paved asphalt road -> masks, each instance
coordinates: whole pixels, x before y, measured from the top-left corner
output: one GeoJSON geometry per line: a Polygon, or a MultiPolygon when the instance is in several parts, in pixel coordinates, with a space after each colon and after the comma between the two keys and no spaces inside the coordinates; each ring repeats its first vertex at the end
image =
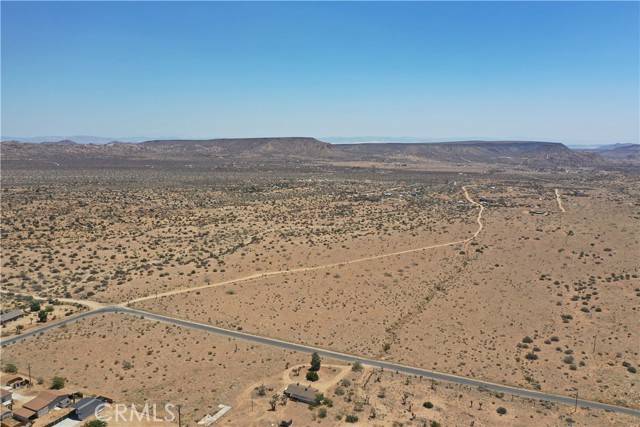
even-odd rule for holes
{"type": "MultiPolygon", "coordinates": [[[[317,352],[321,356],[348,362],[358,361],[364,365],[431,379],[474,387],[479,387],[489,390],[526,398],[541,400],[573,406],[577,403],[575,397],[556,395],[528,389],[507,386],[470,378],[402,365],[396,363],[377,360],[279,340],[221,328],[210,325],[170,317],[122,306],[106,306],[95,310],[81,313],[64,319],[35,330],[28,331],[20,335],[0,341],[1,346],[9,345],[58,327],[84,318],[104,313],[123,313],[147,319],[213,333],[228,337],[305,353],[317,352]]],[[[637,409],[578,399],[577,404],[581,407],[604,410],[640,417],[640,410],[637,409]]]]}

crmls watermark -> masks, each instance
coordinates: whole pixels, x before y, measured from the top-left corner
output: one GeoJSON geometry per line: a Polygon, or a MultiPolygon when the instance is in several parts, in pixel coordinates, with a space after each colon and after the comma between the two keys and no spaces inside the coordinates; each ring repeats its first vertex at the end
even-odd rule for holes
{"type": "Polygon", "coordinates": [[[117,423],[118,422],[132,423],[136,421],[140,422],[144,421],[149,422],[172,422],[176,420],[177,416],[177,406],[171,403],[167,403],[161,406],[162,410],[160,412],[156,403],[151,403],[147,402],[142,406],[131,403],[130,405],[122,403],[113,404],[105,403],[101,404],[94,409],[94,414],[98,420],[108,422],[112,421],[117,423]]]}

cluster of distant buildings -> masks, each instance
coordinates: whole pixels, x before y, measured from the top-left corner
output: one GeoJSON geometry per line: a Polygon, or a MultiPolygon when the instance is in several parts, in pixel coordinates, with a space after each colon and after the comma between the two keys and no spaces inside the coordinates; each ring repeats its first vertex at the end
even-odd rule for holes
{"type": "Polygon", "coordinates": [[[22,390],[32,385],[30,380],[19,375],[4,382],[3,386],[0,390],[0,423],[1,427],[73,427],[81,424],[81,422],[95,415],[96,410],[100,410],[103,404],[112,403],[110,399],[101,396],[83,397],[77,393],[70,394],[66,391],[58,390],[48,390],[42,391],[36,396],[19,407],[15,407],[14,395],[19,394],[22,390]]]}

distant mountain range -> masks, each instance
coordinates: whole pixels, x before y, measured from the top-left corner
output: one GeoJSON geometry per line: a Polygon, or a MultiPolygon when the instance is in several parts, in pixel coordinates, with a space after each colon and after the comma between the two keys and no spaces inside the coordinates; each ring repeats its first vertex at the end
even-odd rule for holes
{"type": "Polygon", "coordinates": [[[97,136],[77,135],[75,136],[47,136],[27,137],[5,136],[0,137],[2,141],[14,141],[32,143],[53,143],[61,141],[72,141],[79,144],[95,144],[99,145],[103,144],[107,144],[115,141],[135,143],[147,141],[155,138],[145,137],[105,137],[97,136]]]}
{"type": "Polygon", "coordinates": [[[586,149],[582,149],[579,151],[596,153],[601,156],[612,160],[640,162],[640,144],[620,144],[603,145],[595,148],[586,149]]]}
{"type": "Polygon", "coordinates": [[[1,142],[2,162],[40,162],[65,165],[83,163],[91,164],[128,162],[175,161],[196,164],[244,161],[272,161],[289,160],[309,162],[389,162],[412,164],[429,161],[463,164],[477,163],[501,165],[513,165],[538,168],[573,167],[586,167],[617,163],[634,163],[638,161],[638,145],[625,144],[592,150],[573,150],[560,143],[539,141],[466,141],[431,143],[354,143],[332,144],[308,137],[286,137],[282,138],[255,138],[188,140],[173,139],[153,140],[135,143],[125,142],[112,142],[101,144],[78,144],[75,140],[65,139],[54,142],[33,143],[13,141],[1,142]]]}

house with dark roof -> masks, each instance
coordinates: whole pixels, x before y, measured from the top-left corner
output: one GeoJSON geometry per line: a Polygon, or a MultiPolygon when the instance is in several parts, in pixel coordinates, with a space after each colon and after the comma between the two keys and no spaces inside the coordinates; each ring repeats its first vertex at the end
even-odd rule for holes
{"type": "Polygon", "coordinates": [[[80,400],[73,405],[74,411],[72,415],[73,418],[82,421],[101,412],[104,408],[105,401],[99,398],[93,397],[87,397],[80,400]]]}
{"type": "Polygon", "coordinates": [[[13,389],[20,388],[29,385],[30,383],[29,379],[19,376],[15,377],[13,377],[6,381],[5,385],[10,387],[13,389]]]}
{"type": "Polygon", "coordinates": [[[307,386],[303,386],[299,384],[291,384],[285,389],[284,393],[289,399],[309,404],[315,404],[316,396],[319,392],[318,390],[307,386]]]}
{"type": "Polygon", "coordinates": [[[4,325],[6,323],[10,321],[15,320],[23,316],[24,312],[20,309],[16,309],[11,311],[0,314],[0,325],[4,325]]]}
{"type": "Polygon", "coordinates": [[[13,395],[12,391],[3,389],[0,389],[0,404],[7,406],[11,405],[13,402],[13,395]]]}

